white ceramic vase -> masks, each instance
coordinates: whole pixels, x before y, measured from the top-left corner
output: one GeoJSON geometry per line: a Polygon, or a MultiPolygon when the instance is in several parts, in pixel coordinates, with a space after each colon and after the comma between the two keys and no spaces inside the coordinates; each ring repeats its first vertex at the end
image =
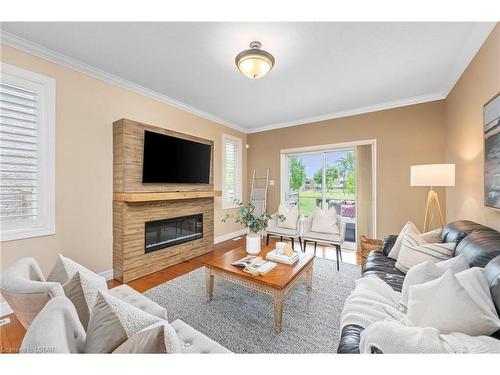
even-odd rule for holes
{"type": "Polygon", "coordinates": [[[259,234],[249,231],[246,238],[246,252],[251,255],[256,255],[260,253],[261,247],[261,237],[259,234]]]}

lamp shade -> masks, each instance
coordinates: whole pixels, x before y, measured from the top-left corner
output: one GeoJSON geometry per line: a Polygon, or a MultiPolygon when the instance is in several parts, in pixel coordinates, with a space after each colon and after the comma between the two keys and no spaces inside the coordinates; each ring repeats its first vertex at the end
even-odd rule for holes
{"type": "Polygon", "coordinates": [[[419,165],[411,166],[411,186],[427,186],[431,187],[438,186],[455,186],[455,164],[427,164],[425,165],[419,165]]]}

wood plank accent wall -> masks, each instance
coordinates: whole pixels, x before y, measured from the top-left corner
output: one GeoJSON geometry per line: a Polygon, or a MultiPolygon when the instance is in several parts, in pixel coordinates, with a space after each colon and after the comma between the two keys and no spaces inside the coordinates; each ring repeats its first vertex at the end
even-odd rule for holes
{"type": "Polygon", "coordinates": [[[113,262],[114,278],[122,282],[127,282],[206,253],[212,251],[214,239],[214,199],[219,193],[213,191],[213,142],[199,138],[125,119],[121,119],[113,124],[113,186],[114,190],[113,213],[113,262]],[[144,134],[146,130],[212,145],[210,184],[142,184],[142,173],[144,134]],[[145,254],[145,222],[191,215],[203,213],[203,237],[198,239],[145,254]]]}
{"type": "MultiPolygon", "coordinates": [[[[157,192],[180,191],[213,191],[213,141],[149,125],[126,119],[122,119],[113,123],[113,171],[114,177],[113,184],[115,193],[136,192],[157,192]],[[211,145],[212,149],[209,184],[186,184],[164,183],[142,183],[142,177],[144,134],[145,130],[211,145]]],[[[177,162],[174,160],[167,162],[177,162]]]]}
{"type": "Polygon", "coordinates": [[[213,249],[213,231],[214,209],[213,198],[196,199],[156,202],[129,203],[117,201],[113,202],[114,217],[113,234],[113,257],[114,277],[122,282],[127,282],[176,264],[208,252],[213,249]],[[191,215],[203,213],[203,237],[199,239],[145,254],[144,250],[145,240],[145,222],[191,215]]]}

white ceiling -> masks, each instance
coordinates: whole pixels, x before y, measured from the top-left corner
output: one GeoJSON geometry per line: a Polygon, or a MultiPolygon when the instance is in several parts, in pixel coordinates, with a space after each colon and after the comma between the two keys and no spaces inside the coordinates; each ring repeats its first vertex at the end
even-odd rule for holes
{"type": "Polygon", "coordinates": [[[92,23],[2,23],[4,42],[147,94],[205,117],[247,132],[251,132],[355,114],[444,98],[494,27],[495,23],[171,23],[92,23]],[[274,69],[262,79],[251,80],[241,75],[234,64],[234,57],[253,40],[261,41],[264,49],[273,54],[276,60],[274,69]]]}

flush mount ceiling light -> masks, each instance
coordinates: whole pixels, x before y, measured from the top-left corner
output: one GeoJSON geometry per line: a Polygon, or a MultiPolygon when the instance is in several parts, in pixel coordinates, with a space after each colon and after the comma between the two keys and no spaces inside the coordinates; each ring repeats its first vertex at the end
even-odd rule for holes
{"type": "Polygon", "coordinates": [[[266,51],[260,49],[262,45],[259,41],[254,41],[250,43],[250,49],[241,52],[236,56],[235,63],[242,74],[251,79],[257,79],[266,75],[272,68],[275,62],[274,57],[266,51]]]}

